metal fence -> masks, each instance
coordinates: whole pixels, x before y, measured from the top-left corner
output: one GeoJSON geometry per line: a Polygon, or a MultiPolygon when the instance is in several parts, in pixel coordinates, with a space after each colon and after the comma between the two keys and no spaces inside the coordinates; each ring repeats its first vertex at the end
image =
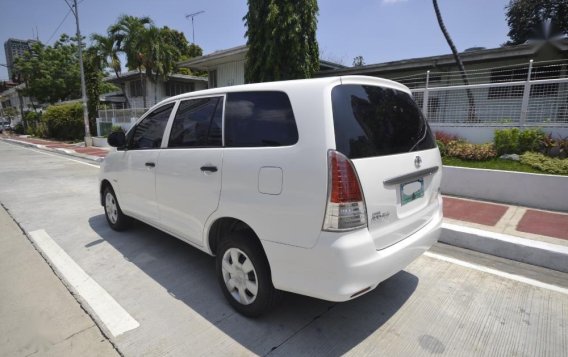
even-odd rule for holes
{"type": "Polygon", "coordinates": [[[121,126],[125,131],[129,129],[133,123],[135,123],[137,119],[145,113],[147,109],[140,108],[120,109],[109,109],[102,109],[98,110],[98,116],[96,120],[97,130],[97,136],[107,136],[111,132],[112,126],[121,126]]]}
{"type": "Polygon", "coordinates": [[[393,79],[410,87],[415,99],[430,123],[448,126],[464,126],[468,127],[485,126],[511,126],[568,127],[568,60],[541,62],[531,62],[522,65],[467,71],[469,85],[464,85],[460,72],[426,72],[426,74],[393,79]]]}

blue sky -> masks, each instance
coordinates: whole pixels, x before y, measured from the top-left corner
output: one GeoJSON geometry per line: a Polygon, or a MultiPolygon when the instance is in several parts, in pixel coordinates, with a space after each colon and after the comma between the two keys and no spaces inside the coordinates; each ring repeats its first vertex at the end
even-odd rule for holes
{"type": "MultiPolygon", "coordinates": [[[[351,66],[354,56],[362,55],[366,64],[451,53],[437,24],[431,0],[319,0],[318,39],[322,58],[351,66]]],[[[196,42],[206,53],[245,44],[245,29],[242,18],[247,12],[246,0],[195,0],[191,1],[171,0],[82,0],[79,5],[81,30],[83,34],[102,33],[122,14],[151,17],[158,26],[166,25],[181,31],[191,40],[191,22],[185,19],[185,14],[201,11],[206,12],[195,18],[195,32],[196,42]]],[[[509,0],[438,0],[447,27],[460,51],[476,46],[491,48],[497,47],[507,40],[507,27],[504,8],[509,0]]],[[[34,36],[36,29],[42,42],[51,44],[63,33],[72,34],[76,31],[72,14],[63,20],[69,9],[63,0],[0,0],[0,40],[2,44],[9,38],[28,39],[34,36]]],[[[0,80],[7,79],[6,67],[0,66],[0,80]]],[[[4,47],[0,48],[0,63],[5,63],[4,47]]]]}

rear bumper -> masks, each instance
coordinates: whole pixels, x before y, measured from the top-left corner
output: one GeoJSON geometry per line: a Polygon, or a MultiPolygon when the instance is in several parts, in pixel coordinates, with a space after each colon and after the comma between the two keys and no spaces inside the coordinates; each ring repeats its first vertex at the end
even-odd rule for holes
{"type": "Polygon", "coordinates": [[[407,238],[391,246],[381,250],[376,250],[372,237],[367,229],[363,229],[345,234],[326,232],[322,233],[315,247],[307,249],[264,241],[262,242],[270,264],[274,286],[278,289],[331,301],[345,301],[354,298],[354,293],[371,291],[380,283],[403,269],[432,246],[439,238],[442,220],[442,214],[441,209],[429,223],[407,238]]]}

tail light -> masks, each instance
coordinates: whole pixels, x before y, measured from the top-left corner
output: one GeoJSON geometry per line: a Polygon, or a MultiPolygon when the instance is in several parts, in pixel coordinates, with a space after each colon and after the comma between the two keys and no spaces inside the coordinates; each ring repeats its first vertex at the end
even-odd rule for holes
{"type": "Polygon", "coordinates": [[[367,223],[366,216],[366,209],[362,189],[354,168],[350,160],[339,152],[333,150],[329,150],[328,157],[328,176],[329,178],[328,197],[323,230],[328,231],[345,231],[365,227],[367,223]]]}

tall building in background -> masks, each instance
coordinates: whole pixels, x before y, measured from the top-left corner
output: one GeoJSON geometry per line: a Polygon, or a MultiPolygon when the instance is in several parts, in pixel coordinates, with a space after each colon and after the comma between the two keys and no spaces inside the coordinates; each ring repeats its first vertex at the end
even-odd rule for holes
{"type": "Polygon", "coordinates": [[[14,62],[16,58],[23,55],[25,51],[29,50],[32,44],[36,42],[35,40],[22,40],[10,38],[4,43],[4,47],[6,56],[6,62],[8,71],[8,75],[11,80],[14,73],[13,68],[14,62]]]}

